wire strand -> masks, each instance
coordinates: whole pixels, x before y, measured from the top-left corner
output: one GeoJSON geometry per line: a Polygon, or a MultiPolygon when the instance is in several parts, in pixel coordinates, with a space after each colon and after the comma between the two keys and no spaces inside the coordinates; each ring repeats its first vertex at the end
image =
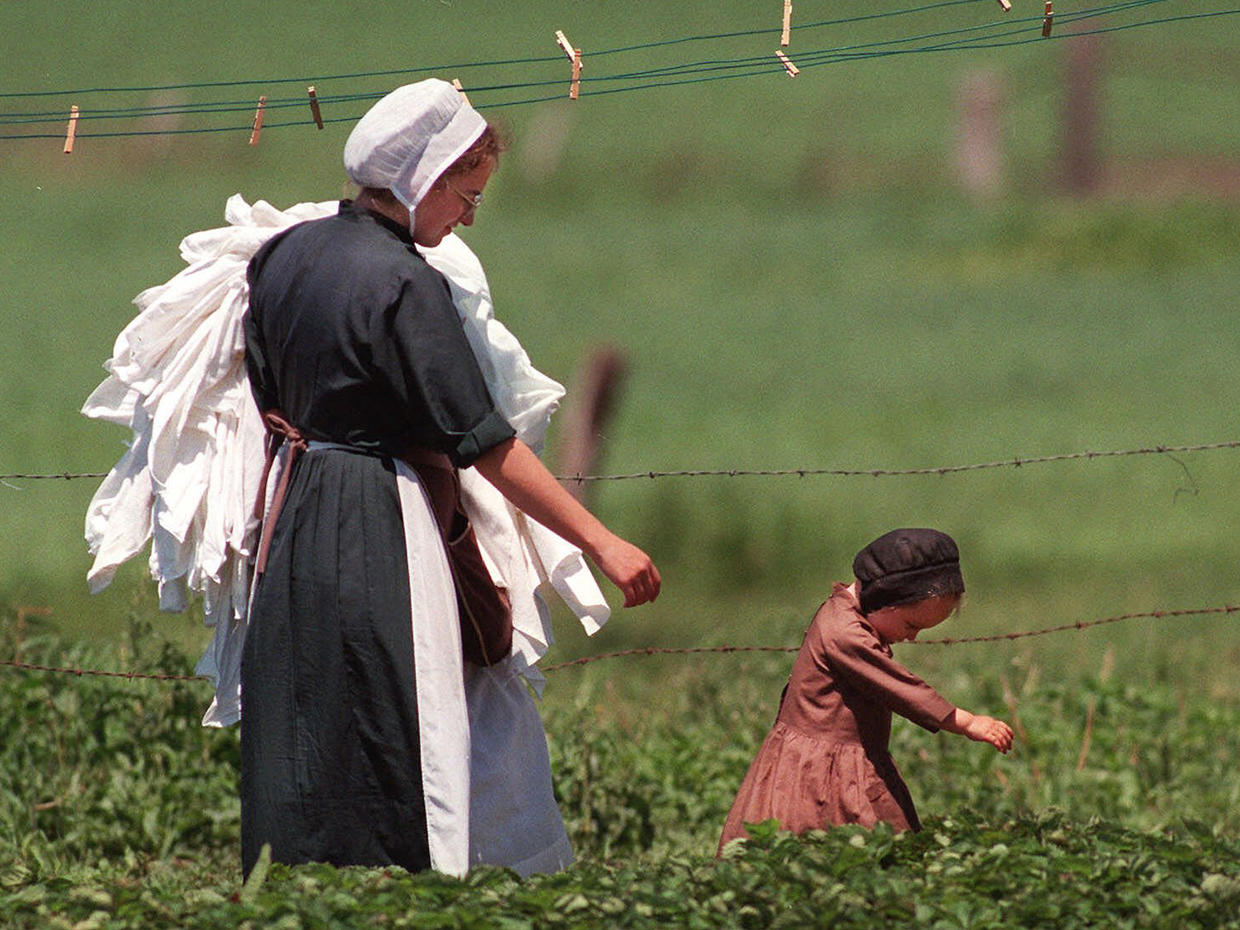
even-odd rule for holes
{"type": "MultiPolygon", "coordinates": [[[[1240,605],[1224,605],[1219,607],[1152,611],[1119,615],[1091,621],[1083,621],[1035,630],[1012,632],[985,636],[918,640],[911,641],[909,645],[954,645],[984,643],[1041,636],[1070,631],[1081,631],[1104,625],[1135,619],[1161,619],[1190,616],[1228,614],[1240,611],[1240,605]]],[[[547,666],[541,670],[548,672],[581,666],[608,659],[647,655],[755,652],[797,652],[801,646],[752,646],[721,645],[700,647],[656,647],[638,648],[588,656],[547,666]]]]}
{"type": "MultiPolygon", "coordinates": [[[[0,98],[44,97],[106,93],[140,93],[225,87],[252,87],[264,85],[299,83],[321,83],[326,81],[463,71],[474,68],[562,62],[562,55],[551,55],[404,68],[342,73],[326,75],[202,82],[191,82],[138,86],[103,86],[63,90],[2,92],[0,98]]],[[[773,27],[680,37],[592,51],[588,54],[592,59],[683,44],[724,39],[752,37],[780,32],[780,27],[773,27]]],[[[793,25],[792,30],[799,32],[877,19],[898,17],[953,6],[992,1],[988,0],[943,0],[915,7],[793,25]]],[[[1146,2],[1163,2],[1163,0],[1146,0],[1146,2]]]]}
{"type": "MultiPolygon", "coordinates": [[[[914,640],[909,645],[955,645],[985,643],[1041,636],[1070,631],[1081,631],[1104,625],[1136,619],[1164,619],[1191,616],[1230,614],[1240,611],[1240,605],[1223,605],[1215,607],[1163,610],[1130,613],[1089,621],[1082,621],[1039,629],[973,637],[914,640]]],[[[642,647],[592,655],[546,666],[540,669],[545,673],[584,666],[600,661],[639,656],[749,653],[787,653],[799,651],[800,646],[752,645],[724,644],[712,646],[684,647],[642,647]]],[[[0,666],[23,671],[33,671],[84,676],[164,681],[211,681],[207,676],[182,674],[125,672],[27,663],[15,660],[0,661],[0,666]]]]}
{"type": "MultiPolygon", "coordinates": [[[[1006,47],[1042,41],[1039,16],[999,20],[913,36],[797,52],[796,61],[802,69],[889,56],[1006,47]]],[[[645,70],[583,75],[579,80],[595,96],[781,73],[784,65],[763,56],[681,62],[645,70]]],[[[0,99],[43,98],[54,96],[146,92],[348,80],[391,75],[457,71],[500,66],[560,62],[559,55],[310,77],[82,89],[0,94],[0,99]]],[[[86,107],[79,110],[78,120],[85,125],[97,120],[154,119],[208,114],[249,113],[255,104],[249,100],[224,100],[204,103],[176,103],[107,109],[86,107]]],[[[1062,29],[1052,38],[1061,39],[1239,13],[1240,9],[1183,14],[1067,32],[1062,29]]],[[[237,125],[116,131],[77,132],[77,138],[106,138],[250,131],[251,125],[237,125]]],[[[593,52],[592,58],[691,42],[760,35],[778,30],[763,29],[678,38],[593,52]]],[[[1127,0],[1115,4],[1059,14],[1060,24],[1076,23],[1104,16],[1113,16],[1168,0],[1127,0]]],[[[798,29],[814,29],[922,12],[977,0],[944,0],[946,2],[801,25],[798,29]]],[[[0,113],[0,125],[22,126],[63,123],[66,113],[43,110],[23,113],[0,113]]],[[[475,95],[564,85],[564,76],[508,83],[481,84],[469,90],[475,95]]],[[[562,93],[475,103],[477,110],[519,106],[559,99],[562,93]]],[[[319,96],[321,105],[377,100],[382,91],[319,96]]],[[[58,126],[56,131],[0,134],[0,141],[63,138],[58,126]]],[[[269,99],[268,109],[307,107],[304,97],[269,99]]],[[[307,118],[267,124],[267,128],[315,125],[315,119],[307,118]]],[[[352,113],[323,120],[327,122],[354,121],[358,114],[352,113]]]]}
{"type": "MultiPolygon", "coordinates": [[[[701,469],[670,471],[648,471],[601,475],[558,475],[556,480],[569,483],[686,477],[896,477],[943,475],[999,468],[1019,468],[1032,465],[1069,461],[1152,455],[1184,454],[1240,448],[1240,440],[1193,445],[1160,445],[1119,450],[1086,451],[1027,457],[1020,456],[970,464],[908,468],[867,468],[849,469],[835,468],[747,469],[701,469]]],[[[108,472],[19,473],[0,474],[0,481],[98,479],[108,477],[108,472]]]]}
{"type": "Polygon", "coordinates": [[[808,468],[771,470],[743,469],[652,471],[605,475],[586,475],[558,476],[561,481],[580,483],[592,481],[626,480],[643,478],[698,477],[806,477],[822,476],[843,477],[894,477],[944,475],[981,470],[1009,467],[1020,468],[1024,466],[1056,462],[1147,455],[1175,454],[1239,448],[1240,440],[1190,446],[1174,446],[1164,445],[1124,450],[1088,451],[1029,457],[1020,457],[962,465],[895,469],[872,468],[868,469],[808,468]]]}

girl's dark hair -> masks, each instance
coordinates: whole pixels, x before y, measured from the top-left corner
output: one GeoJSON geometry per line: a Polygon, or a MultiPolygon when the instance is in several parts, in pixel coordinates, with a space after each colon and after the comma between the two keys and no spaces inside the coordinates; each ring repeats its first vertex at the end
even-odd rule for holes
{"type": "Polygon", "coordinates": [[[882,603],[881,607],[872,607],[867,611],[863,610],[863,615],[881,608],[903,606],[914,604],[936,597],[955,597],[962,598],[965,593],[964,580],[957,575],[957,579],[947,578],[941,578],[925,584],[915,592],[901,598],[882,603]]]}

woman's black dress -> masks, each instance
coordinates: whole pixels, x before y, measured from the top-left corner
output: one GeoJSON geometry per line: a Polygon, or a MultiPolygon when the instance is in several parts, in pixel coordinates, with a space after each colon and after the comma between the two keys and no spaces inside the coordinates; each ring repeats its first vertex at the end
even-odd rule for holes
{"type": "Polygon", "coordinates": [[[249,264],[250,308],[245,321],[247,369],[260,410],[279,408],[306,438],[352,447],[314,448],[297,458],[252,607],[242,663],[242,865],[247,875],[264,843],[270,843],[274,861],[429,867],[405,543],[393,458],[413,445],[444,453],[460,468],[513,435],[510,425],[496,412],[442,277],[417,254],[406,229],[346,201],[336,216],[299,225],[268,242],[249,264]]]}

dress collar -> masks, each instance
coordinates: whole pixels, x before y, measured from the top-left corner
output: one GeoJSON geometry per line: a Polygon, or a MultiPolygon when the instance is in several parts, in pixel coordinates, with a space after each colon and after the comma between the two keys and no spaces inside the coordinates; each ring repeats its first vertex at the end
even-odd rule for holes
{"type": "Polygon", "coordinates": [[[390,231],[408,245],[413,245],[412,234],[408,227],[403,225],[380,213],[357,205],[355,201],[350,199],[340,200],[339,215],[350,215],[369,218],[390,231]]]}

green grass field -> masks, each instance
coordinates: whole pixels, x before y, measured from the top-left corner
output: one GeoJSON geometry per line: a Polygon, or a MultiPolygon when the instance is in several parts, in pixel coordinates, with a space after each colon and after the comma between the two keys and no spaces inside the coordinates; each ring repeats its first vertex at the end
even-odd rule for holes
{"type": "MultiPolygon", "coordinates": [[[[1075,453],[1231,442],[1236,436],[1240,206],[1236,197],[1234,16],[1104,34],[1100,116],[1108,192],[1082,201],[1056,193],[1064,63],[1073,39],[946,53],[880,58],[734,80],[610,94],[484,111],[508,124],[514,143],[467,238],[487,266],[499,313],[542,369],[568,383],[592,346],[618,345],[630,367],[599,471],[907,469],[1075,453]],[[954,97],[964,76],[982,69],[1002,85],[1007,187],[995,202],[973,203],[953,186],[954,97]]],[[[237,192],[281,206],[342,195],[341,147],[350,123],[266,128],[258,147],[245,144],[256,95],[377,93],[407,79],[389,75],[330,80],[329,75],[440,65],[470,87],[567,78],[567,63],[469,65],[556,55],[555,28],[586,50],[586,75],[772,52],[778,35],[762,34],[591,59],[592,52],[679,37],[778,28],[780,4],[547,2],[536,4],[418,1],[381,6],[232,3],[206,12],[136,3],[13,5],[0,32],[0,93],[303,77],[303,83],[160,92],[159,100],[238,100],[236,114],[184,118],[180,126],[236,125],[232,132],[80,140],[69,157],[58,140],[0,141],[0,283],[0,474],[106,471],[122,453],[123,431],[79,416],[137,293],[181,268],[175,245],[186,233],[221,224],[224,199],[237,192]]],[[[1026,630],[1147,611],[1237,603],[1238,449],[1192,453],[1097,458],[915,477],[675,477],[598,483],[592,503],[607,522],[652,552],[665,577],[656,605],[618,614],[592,642],[563,621],[550,661],[638,646],[794,645],[814,608],[866,541],[895,525],[937,525],[959,538],[970,594],[948,637],[1026,630]]],[[[940,816],[965,803],[995,821],[1062,807],[1077,824],[1095,812],[1119,829],[1160,830],[1184,797],[1199,796],[1190,815],[1236,837],[1234,776],[1195,796],[1175,766],[1201,754],[1209,724],[1176,731],[1169,719],[1233,719],[1239,700],[1235,616],[1131,620],[1087,631],[977,645],[904,647],[899,655],[954,697],[1003,714],[1008,690],[1034,734],[1039,723],[1072,751],[1053,765],[1023,745],[1003,794],[976,756],[957,751],[952,772],[987,783],[980,796],[938,786],[932,763],[912,762],[908,781],[940,816]],[[1109,674],[1115,712],[1094,717],[1094,740],[1121,731],[1130,712],[1167,736],[1138,755],[1164,760],[1153,802],[1121,737],[1095,773],[1074,769],[1091,688],[1109,674]]],[[[777,699],[788,661],[727,656],[624,658],[552,674],[545,708],[579,850],[593,864],[610,854],[702,854],[777,699]],[[644,733],[661,727],[650,758],[623,757],[643,777],[590,828],[587,757],[613,751],[591,740],[644,733]],[[636,808],[667,792],[710,798],[691,812],[662,810],[640,832],[692,824],[662,846],[601,838],[592,829],[628,830],[636,808]],[[727,744],[727,767],[668,781],[695,748],[727,744]],[[716,724],[685,720],[703,705],[729,709],[716,724]]],[[[58,631],[43,658],[153,669],[204,642],[199,616],[158,616],[143,564],[129,565],[109,592],[89,597],[81,520],[97,481],[11,480],[0,486],[0,615],[12,646],[19,611],[50,609],[19,635],[58,631]],[[177,644],[167,655],[122,646],[134,616],[177,644]]],[[[985,23],[1002,15],[991,0],[795,33],[790,53],[985,23]]],[[[151,827],[108,848],[52,852],[41,876],[110,855],[165,856],[164,833],[151,827]]],[[[797,1],[795,24],[840,19],[900,5],[797,1]]],[[[61,98],[0,99],[0,112],[112,105],[111,96],[86,92],[61,98]]],[[[1229,5],[1166,1],[1114,19],[1121,22],[1229,9],[1229,5]]],[[[212,777],[227,788],[231,751],[208,742],[183,751],[212,756],[212,777]]],[[[197,720],[199,692],[151,712],[197,720]]],[[[471,92],[479,106],[562,90],[471,92]]],[[[46,700],[73,703],[77,679],[61,679],[46,700]]],[[[142,785],[167,773],[166,762],[138,762],[142,785]]],[[[206,845],[226,862],[232,826],[206,845]]],[[[1012,17],[1038,18],[1042,5],[1016,0],[1012,17]]],[[[327,116],[360,116],[363,102],[330,106],[327,116]]],[[[13,688],[44,687],[6,671],[13,688]]],[[[915,737],[900,759],[921,758],[915,737]]]]}

